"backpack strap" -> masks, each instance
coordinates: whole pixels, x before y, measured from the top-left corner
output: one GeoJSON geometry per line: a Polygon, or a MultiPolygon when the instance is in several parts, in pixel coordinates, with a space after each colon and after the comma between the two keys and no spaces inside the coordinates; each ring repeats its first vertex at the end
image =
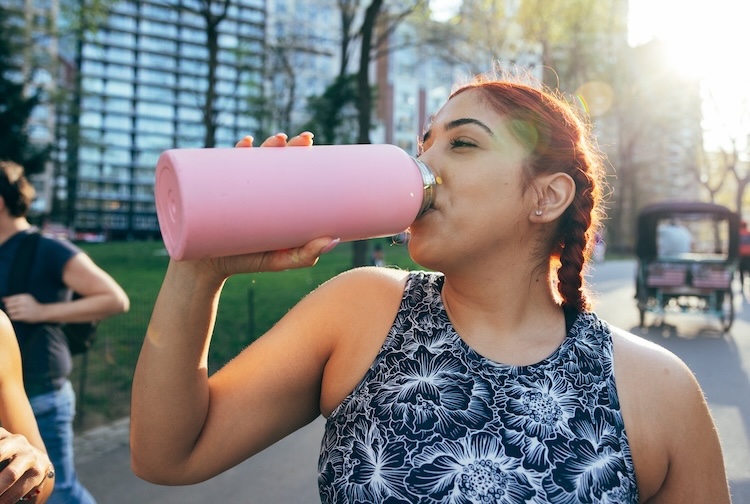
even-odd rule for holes
{"type": "Polygon", "coordinates": [[[31,270],[38,243],[41,236],[39,232],[33,231],[23,237],[14,257],[9,274],[8,285],[8,295],[23,293],[28,292],[28,287],[31,270]]]}

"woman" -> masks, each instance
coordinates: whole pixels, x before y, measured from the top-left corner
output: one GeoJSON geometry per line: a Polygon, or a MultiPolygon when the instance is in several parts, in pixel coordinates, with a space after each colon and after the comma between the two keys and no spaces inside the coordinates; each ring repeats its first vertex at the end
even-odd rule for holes
{"type": "MultiPolygon", "coordinates": [[[[417,263],[440,274],[365,267],[341,274],[315,290],[224,368],[208,379],[206,360],[222,284],[232,274],[309,266],[337,242],[333,236],[314,240],[299,249],[191,262],[170,262],[139,359],[134,380],[131,437],[133,471],[141,477],[161,484],[186,484],[205,480],[233,466],[323,414],[328,419],[320,455],[320,495],[323,502],[729,502],[728,489],[717,433],[698,384],[686,366],[669,352],[601,321],[590,310],[582,279],[598,226],[603,165],[585,127],[566,103],[550,94],[522,84],[479,80],[454,92],[425,133],[420,157],[442,180],[434,206],[411,226],[410,254],[417,263]]],[[[264,141],[263,146],[311,145],[310,133],[288,140],[281,134],[264,141]]]]}
{"type": "Polygon", "coordinates": [[[46,502],[54,484],[54,472],[43,443],[30,405],[24,390],[21,368],[21,357],[11,322],[5,313],[0,310],[0,424],[0,468],[0,503],[15,503],[19,500],[40,503],[46,502]]]}

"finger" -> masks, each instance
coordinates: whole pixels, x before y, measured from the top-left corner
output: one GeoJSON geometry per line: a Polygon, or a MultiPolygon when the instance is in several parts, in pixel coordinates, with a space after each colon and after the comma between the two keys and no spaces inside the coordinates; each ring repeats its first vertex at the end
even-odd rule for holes
{"type": "Polygon", "coordinates": [[[288,146],[309,146],[313,145],[314,134],[308,131],[305,131],[294,137],[290,139],[287,143],[288,146]]]}
{"type": "Polygon", "coordinates": [[[9,498],[8,502],[16,502],[24,496],[31,492],[44,481],[45,476],[41,469],[35,466],[26,454],[21,453],[16,455],[4,469],[0,474],[0,493],[2,496],[0,502],[4,502],[5,497],[9,498]]]}
{"type": "Polygon", "coordinates": [[[277,133],[277,134],[266,139],[261,145],[261,147],[282,147],[286,146],[288,136],[284,133],[277,133]]]}
{"type": "Polygon", "coordinates": [[[241,140],[236,143],[235,147],[252,147],[252,146],[254,139],[252,136],[248,135],[244,137],[241,140]]]}
{"type": "Polygon", "coordinates": [[[329,252],[341,241],[338,238],[334,239],[327,237],[313,240],[301,247],[273,252],[268,257],[268,270],[274,271],[278,271],[308,267],[315,265],[322,254],[329,252]]]}

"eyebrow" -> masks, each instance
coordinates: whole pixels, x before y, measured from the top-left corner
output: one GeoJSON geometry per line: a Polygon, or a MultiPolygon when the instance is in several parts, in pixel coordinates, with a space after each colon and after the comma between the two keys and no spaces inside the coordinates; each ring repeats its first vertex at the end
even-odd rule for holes
{"type": "MultiPolygon", "coordinates": [[[[461,118],[449,122],[445,126],[446,131],[448,131],[459,127],[463,125],[470,124],[476,125],[483,129],[490,136],[494,137],[492,130],[484,123],[476,119],[470,118],[461,118]]],[[[424,134],[422,141],[423,143],[427,141],[431,134],[432,129],[430,127],[424,134]]]]}

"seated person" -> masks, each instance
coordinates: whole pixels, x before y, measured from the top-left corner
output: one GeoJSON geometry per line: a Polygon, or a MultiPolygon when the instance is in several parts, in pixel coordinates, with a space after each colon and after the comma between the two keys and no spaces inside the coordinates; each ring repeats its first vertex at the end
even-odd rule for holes
{"type": "Polygon", "coordinates": [[[683,254],[691,252],[693,239],[689,230],[684,226],[673,219],[658,226],[657,235],[657,247],[659,257],[678,257],[683,254]]]}

